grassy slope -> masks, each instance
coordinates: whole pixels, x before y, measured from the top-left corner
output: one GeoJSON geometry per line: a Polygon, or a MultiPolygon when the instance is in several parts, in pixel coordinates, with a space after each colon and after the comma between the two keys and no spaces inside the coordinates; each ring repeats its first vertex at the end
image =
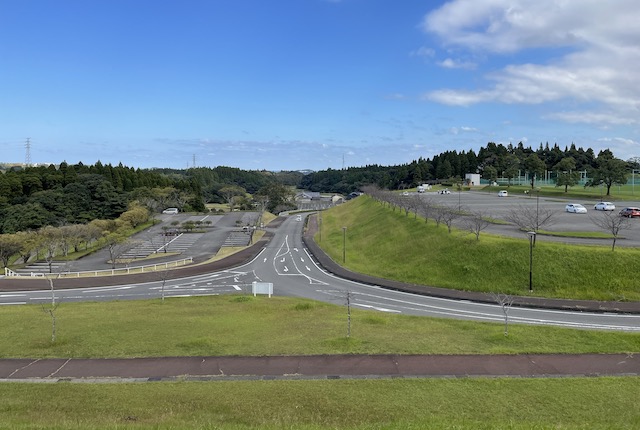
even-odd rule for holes
{"type": "MultiPolygon", "coordinates": [[[[413,214],[406,216],[398,210],[394,211],[364,196],[322,213],[322,247],[337,261],[342,261],[343,236],[342,227],[347,226],[346,251],[346,266],[352,270],[377,276],[419,284],[450,288],[524,295],[528,293],[529,244],[527,239],[506,238],[482,234],[478,242],[473,235],[455,229],[450,235],[444,225],[437,227],[432,220],[415,219],[413,214]]],[[[613,253],[609,246],[574,246],[538,241],[534,253],[534,268],[533,273],[534,295],[538,296],[600,300],[640,301],[640,284],[637,279],[640,268],[640,249],[617,248],[613,253]]]]}
{"type": "Polygon", "coordinates": [[[484,379],[469,379],[265,381],[250,382],[102,384],[0,384],[0,427],[5,428],[56,428],[79,429],[131,428],[300,429],[538,429],[546,428],[579,429],[636,429],[640,427],[640,415],[637,400],[640,396],[640,378],[484,379]]]}
{"type": "MultiPolygon", "coordinates": [[[[497,379],[492,378],[210,382],[83,384],[36,384],[0,383],[0,428],[209,428],[232,429],[262,428],[349,429],[431,429],[632,428],[640,426],[640,377],[619,378],[497,379]]],[[[50,344],[50,322],[39,306],[4,307],[0,309],[0,350],[3,357],[110,357],[238,354],[411,353],[632,352],[640,351],[640,334],[603,332],[511,325],[508,338],[503,335],[501,324],[423,318],[352,309],[352,338],[346,339],[346,311],[343,307],[300,299],[235,296],[207,297],[97,303],[63,303],[58,310],[58,342],[50,344]]]]}
{"type": "Polygon", "coordinates": [[[640,333],[603,332],[510,324],[508,337],[504,337],[502,322],[484,323],[380,313],[352,308],[351,338],[347,338],[347,317],[345,307],[300,299],[225,295],[221,296],[167,299],[163,304],[160,300],[89,303],[62,303],[57,310],[57,341],[52,344],[50,340],[51,321],[39,306],[0,307],[0,358],[87,357],[195,356],[218,355],[297,355],[354,353],[363,354],[486,354],[509,353],[588,353],[623,352],[634,353],[640,351],[640,333]]]}

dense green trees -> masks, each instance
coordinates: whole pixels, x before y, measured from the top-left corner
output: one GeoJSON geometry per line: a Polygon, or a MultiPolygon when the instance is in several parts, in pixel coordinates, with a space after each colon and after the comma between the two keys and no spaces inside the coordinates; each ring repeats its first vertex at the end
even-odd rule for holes
{"type": "Polygon", "coordinates": [[[627,174],[633,166],[640,166],[637,160],[627,162],[614,158],[609,150],[601,152],[596,158],[592,149],[577,148],[574,143],[562,150],[558,145],[541,144],[537,150],[524,146],[522,142],[515,145],[506,145],[490,142],[476,153],[472,150],[466,152],[447,151],[428,159],[420,158],[408,164],[384,167],[375,165],[337,170],[330,169],[305,175],[300,182],[302,188],[312,191],[332,192],[344,194],[359,190],[363,185],[372,184],[384,189],[399,189],[416,186],[422,183],[437,182],[449,184],[458,183],[468,173],[479,173],[487,181],[495,181],[500,178],[510,185],[514,178],[526,176],[531,187],[535,187],[536,182],[542,179],[550,179],[555,181],[557,186],[569,187],[577,185],[582,178],[581,172],[594,179],[589,185],[625,183],[627,174]]]}

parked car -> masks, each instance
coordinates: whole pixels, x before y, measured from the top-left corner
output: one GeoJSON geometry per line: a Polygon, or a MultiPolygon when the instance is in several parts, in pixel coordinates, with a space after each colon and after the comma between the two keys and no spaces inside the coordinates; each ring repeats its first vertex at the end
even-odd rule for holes
{"type": "Polygon", "coordinates": [[[439,189],[438,194],[451,194],[450,190],[446,189],[442,189],[444,190],[440,190],[439,189]]]}
{"type": "Polygon", "coordinates": [[[565,208],[566,212],[575,213],[587,213],[587,208],[580,204],[567,204],[565,208]]]}
{"type": "Polygon", "coordinates": [[[163,214],[177,214],[179,212],[178,208],[168,208],[162,211],[163,214]]]}
{"type": "Polygon", "coordinates": [[[613,203],[609,202],[598,202],[594,207],[595,210],[610,211],[611,211],[615,210],[615,206],[613,203]]]}
{"type": "Polygon", "coordinates": [[[506,197],[508,196],[508,192],[506,190],[502,190],[498,192],[498,196],[501,197],[506,197]]]}
{"type": "Polygon", "coordinates": [[[640,217],[640,208],[636,207],[624,207],[619,213],[620,216],[628,217],[629,218],[636,217],[640,217]]]}

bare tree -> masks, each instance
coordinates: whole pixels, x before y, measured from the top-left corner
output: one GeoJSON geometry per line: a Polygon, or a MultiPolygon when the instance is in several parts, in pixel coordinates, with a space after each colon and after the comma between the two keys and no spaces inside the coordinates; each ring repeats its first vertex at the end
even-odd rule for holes
{"type": "Polygon", "coordinates": [[[60,241],[60,229],[51,226],[47,226],[40,229],[39,233],[42,239],[42,243],[45,250],[45,261],[48,263],[49,273],[52,273],[52,266],[54,258],[58,250],[60,241]]]}
{"type": "Polygon", "coordinates": [[[468,230],[475,235],[477,241],[479,241],[479,237],[481,232],[487,228],[490,224],[486,216],[483,212],[473,212],[470,216],[466,217],[464,224],[467,230],[468,230]]]}
{"type": "Polygon", "coordinates": [[[165,288],[166,282],[169,278],[170,273],[170,269],[166,268],[156,272],[161,282],[161,301],[164,302],[165,298],[165,288]]]}
{"type": "Polygon", "coordinates": [[[438,226],[443,222],[447,211],[448,211],[446,207],[436,206],[434,205],[431,209],[430,213],[431,213],[436,224],[438,226]]]}
{"type": "Polygon", "coordinates": [[[519,205],[510,211],[505,218],[507,221],[515,225],[520,229],[524,231],[533,231],[537,233],[542,227],[553,224],[556,213],[548,209],[541,208],[536,204],[535,208],[519,205]]]}
{"type": "Polygon", "coordinates": [[[454,208],[450,207],[443,207],[441,213],[441,218],[442,222],[446,225],[449,233],[452,233],[452,228],[454,221],[461,217],[460,212],[454,208]]]}
{"type": "Polygon", "coordinates": [[[598,227],[612,234],[613,238],[612,247],[612,251],[614,251],[617,239],[619,237],[621,230],[629,229],[631,227],[630,218],[625,217],[613,214],[613,212],[605,212],[602,214],[598,214],[598,216],[590,216],[590,220],[598,227]]]}
{"type": "Polygon", "coordinates": [[[433,211],[435,207],[433,200],[429,197],[423,196],[418,196],[417,199],[418,210],[425,219],[425,223],[427,223],[429,218],[433,216],[433,211]]]}
{"type": "Polygon", "coordinates": [[[497,294],[495,293],[491,293],[491,297],[501,306],[503,312],[504,318],[504,335],[508,337],[508,313],[512,305],[514,300],[513,296],[502,293],[497,294]]]}
{"type": "Polygon", "coordinates": [[[43,312],[49,315],[52,323],[51,342],[55,344],[57,332],[57,320],[56,311],[59,305],[56,301],[54,283],[54,279],[59,279],[63,271],[69,270],[69,266],[66,264],[58,268],[58,272],[55,277],[49,276],[47,280],[49,284],[51,293],[51,301],[49,306],[43,304],[42,307],[43,312]]]}
{"type": "Polygon", "coordinates": [[[112,269],[115,269],[119,258],[127,252],[135,247],[139,242],[132,240],[127,239],[125,236],[117,233],[111,233],[107,238],[107,249],[109,253],[109,260],[111,263],[112,269]]]}
{"type": "Polygon", "coordinates": [[[351,332],[351,306],[352,294],[349,290],[346,293],[347,314],[347,338],[350,338],[351,332]]]}

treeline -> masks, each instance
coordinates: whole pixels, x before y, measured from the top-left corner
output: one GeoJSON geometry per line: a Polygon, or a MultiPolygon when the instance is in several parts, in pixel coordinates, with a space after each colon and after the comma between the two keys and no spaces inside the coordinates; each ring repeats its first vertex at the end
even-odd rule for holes
{"type": "Polygon", "coordinates": [[[559,186],[572,186],[578,183],[579,176],[578,172],[586,171],[588,176],[594,178],[596,182],[608,184],[611,174],[604,178],[598,177],[605,161],[617,170],[629,171],[633,168],[640,168],[636,160],[624,161],[616,159],[609,150],[601,151],[597,157],[592,149],[577,148],[574,143],[563,150],[556,144],[551,147],[548,143],[535,150],[520,143],[516,146],[499,144],[489,142],[486,147],[481,148],[477,154],[472,150],[459,152],[455,151],[447,151],[428,159],[420,158],[408,164],[387,167],[376,165],[338,170],[331,169],[312,173],[303,177],[300,187],[312,191],[332,192],[345,194],[359,190],[364,186],[372,184],[384,189],[400,189],[414,187],[423,183],[459,183],[467,173],[479,173],[485,179],[492,181],[503,177],[509,182],[520,174],[527,174],[534,179],[543,177],[545,171],[555,171],[554,178],[559,186]]]}
{"type": "MultiPolygon", "coordinates": [[[[152,214],[160,212],[167,207],[177,207],[182,211],[206,211],[205,203],[214,202],[221,203],[229,201],[228,187],[233,186],[239,197],[262,190],[265,195],[275,184],[280,186],[284,183],[298,182],[302,175],[291,172],[272,173],[268,172],[246,171],[230,167],[200,168],[181,170],[159,169],[136,169],[120,164],[116,166],[99,162],[93,165],[62,163],[58,166],[53,165],[10,169],[0,174],[0,233],[15,233],[19,231],[37,230],[45,226],[59,226],[71,224],[84,224],[96,219],[107,220],[116,219],[134,204],[140,204],[152,214]]],[[[250,200],[246,205],[252,207],[250,200]]]]}

